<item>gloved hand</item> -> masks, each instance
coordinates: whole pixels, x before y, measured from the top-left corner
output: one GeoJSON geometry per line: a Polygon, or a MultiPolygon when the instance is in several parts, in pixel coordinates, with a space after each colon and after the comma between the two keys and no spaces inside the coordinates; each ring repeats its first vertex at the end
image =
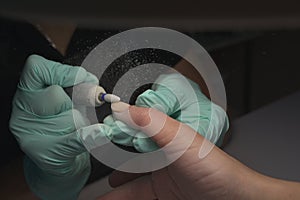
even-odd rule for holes
{"type": "MultiPolygon", "coordinates": [[[[73,67],[48,60],[36,55],[32,55],[27,59],[13,102],[13,108],[10,121],[10,128],[17,140],[21,148],[26,155],[24,162],[24,169],[26,180],[30,188],[39,198],[44,199],[66,200],[71,199],[75,199],[84,185],[90,173],[90,164],[89,155],[84,146],[83,142],[92,146],[97,142],[101,142],[101,138],[106,138],[102,133],[102,129],[107,128],[102,124],[97,124],[86,127],[88,122],[77,109],[72,109],[72,102],[69,96],[67,96],[62,87],[67,87],[81,83],[87,83],[98,84],[98,79],[93,75],[80,67],[73,67]]],[[[109,130],[104,132],[109,134],[109,130]]]]}
{"type": "MultiPolygon", "coordinates": [[[[150,107],[155,108],[177,120],[188,125],[213,143],[219,146],[221,145],[224,136],[229,127],[228,117],[223,109],[209,100],[201,91],[197,84],[181,75],[176,73],[166,74],[160,76],[153,85],[151,90],[147,90],[138,97],[134,105],[141,107],[150,107]]],[[[132,146],[140,152],[150,152],[158,149],[158,147],[150,138],[146,138],[143,133],[128,126],[119,120],[115,120],[113,116],[110,115],[104,119],[104,124],[105,124],[111,127],[112,141],[116,143],[128,146],[132,146]]]]}

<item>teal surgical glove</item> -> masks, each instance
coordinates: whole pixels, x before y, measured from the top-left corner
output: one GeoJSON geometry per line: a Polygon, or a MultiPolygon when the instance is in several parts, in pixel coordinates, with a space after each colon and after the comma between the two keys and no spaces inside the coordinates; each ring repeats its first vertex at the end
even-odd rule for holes
{"type": "MultiPolygon", "coordinates": [[[[150,107],[155,108],[177,120],[188,125],[213,143],[219,146],[221,145],[225,134],[229,127],[228,119],[225,111],[220,107],[209,100],[201,91],[197,84],[177,73],[173,73],[171,74],[165,74],[160,76],[153,85],[151,90],[147,90],[138,97],[135,104],[141,107],[150,107]]],[[[157,150],[158,146],[149,138],[145,138],[144,132],[143,133],[131,128],[122,122],[114,119],[112,115],[110,115],[104,119],[104,124],[105,124],[111,127],[112,137],[112,141],[116,143],[128,146],[132,146],[140,152],[149,152],[157,150]]]]}
{"type": "Polygon", "coordinates": [[[24,162],[24,170],[27,183],[33,192],[41,199],[48,199],[63,200],[76,199],[80,191],[84,185],[90,173],[90,162],[88,153],[82,143],[89,143],[93,146],[96,140],[105,136],[101,134],[102,125],[98,124],[86,127],[89,123],[81,114],[78,110],[72,108],[72,101],[64,92],[63,87],[69,87],[81,83],[87,83],[98,84],[98,79],[93,75],[80,67],[73,67],[48,60],[42,57],[36,55],[32,55],[27,59],[13,102],[13,108],[10,121],[10,128],[21,148],[26,155],[24,162]]]}

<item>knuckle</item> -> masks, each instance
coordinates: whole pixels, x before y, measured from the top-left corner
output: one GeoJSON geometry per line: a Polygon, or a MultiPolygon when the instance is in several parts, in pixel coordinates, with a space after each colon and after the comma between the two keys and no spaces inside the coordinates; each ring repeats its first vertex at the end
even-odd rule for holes
{"type": "Polygon", "coordinates": [[[24,70],[25,74],[27,74],[29,76],[35,77],[36,74],[40,74],[41,72],[41,67],[43,67],[42,61],[43,61],[40,56],[36,55],[30,55],[26,60],[24,70]]]}
{"type": "Polygon", "coordinates": [[[64,94],[65,93],[62,87],[58,85],[52,85],[48,87],[48,92],[54,95],[57,94],[55,95],[60,94],[64,94]]]}
{"type": "Polygon", "coordinates": [[[41,57],[37,55],[30,55],[27,59],[25,65],[26,66],[31,68],[33,67],[37,68],[36,67],[40,66],[41,59],[40,59],[41,57]]]}

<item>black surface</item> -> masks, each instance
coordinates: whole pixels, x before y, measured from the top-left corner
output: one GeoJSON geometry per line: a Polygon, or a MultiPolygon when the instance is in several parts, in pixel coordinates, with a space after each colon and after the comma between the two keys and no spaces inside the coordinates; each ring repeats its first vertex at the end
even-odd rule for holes
{"type": "Polygon", "coordinates": [[[300,181],[300,172],[299,174],[300,163],[299,158],[300,148],[299,144],[300,138],[299,129],[300,131],[300,125],[299,121],[300,117],[300,91],[299,91],[285,98],[279,100],[267,106],[263,107],[236,120],[232,124],[232,132],[233,136],[229,144],[225,147],[225,151],[239,160],[251,168],[257,171],[270,176],[278,178],[296,181],[300,181]]]}
{"type": "Polygon", "coordinates": [[[99,27],[124,27],[149,26],[180,27],[192,30],[216,30],[248,28],[257,29],[257,27],[262,28],[280,28],[287,27],[291,28],[300,26],[300,9],[298,1],[293,0],[281,1],[266,0],[262,1],[258,0],[245,1],[233,0],[222,1],[216,0],[205,1],[193,0],[180,1],[168,0],[163,1],[157,0],[142,2],[137,0],[123,1],[97,1],[93,0],[79,1],[61,1],[57,0],[47,1],[41,1],[31,0],[23,1],[12,0],[8,1],[2,1],[0,5],[0,13],[6,14],[11,16],[24,17],[36,19],[57,19],[55,20],[66,19],[88,25],[92,24],[99,27]]]}

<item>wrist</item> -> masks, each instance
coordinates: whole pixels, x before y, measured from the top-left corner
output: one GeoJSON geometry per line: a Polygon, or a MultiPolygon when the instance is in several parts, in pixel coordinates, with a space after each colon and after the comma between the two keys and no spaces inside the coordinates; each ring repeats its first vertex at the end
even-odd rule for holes
{"type": "Polygon", "coordinates": [[[244,176],[244,181],[243,185],[244,185],[240,198],[240,199],[259,200],[275,200],[288,199],[293,200],[300,199],[300,183],[282,180],[273,178],[257,173],[256,172],[251,170],[252,171],[252,175],[249,174],[246,179],[244,176]]]}
{"type": "Polygon", "coordinates": [[[265,181],[264,188],[263,192],[265,193],[265,197],[264,199],[276,200],[277,199],[285,199],[296,200],[300,199],[300,183],[282,180],[269,177],[266,177],[265,175],[265,181]]]}

